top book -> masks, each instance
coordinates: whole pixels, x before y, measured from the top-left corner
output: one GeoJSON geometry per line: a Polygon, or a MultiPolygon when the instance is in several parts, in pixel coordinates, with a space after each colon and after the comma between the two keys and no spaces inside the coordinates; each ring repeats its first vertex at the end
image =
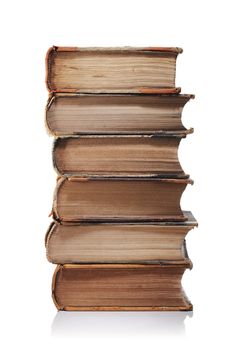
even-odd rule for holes
{"type": "Polygon", "coordinates": [[[142,93],[175,94],[180,92],[180,88],[175,88],[176,62],[177,55],[183,51],[179,48],[151,47],[146,47],[98,48],[58,47],[54,46],[48,50],[46,58],[46,82],[48,90],[52,92],[91,93],[142,93]]]}

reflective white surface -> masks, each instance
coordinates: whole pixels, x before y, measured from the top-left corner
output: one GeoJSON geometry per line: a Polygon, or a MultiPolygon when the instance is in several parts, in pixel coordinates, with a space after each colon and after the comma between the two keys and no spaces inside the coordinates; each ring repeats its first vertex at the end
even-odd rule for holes
{"type": "Polygon", "coordinates": [[[54,318],[51,329],[52,336],[57,337],[90,337],[93,333],[96,336],[110,337],[110,335],[115,336],[122,336],[123,334],[136,337],[141,335],[146,336],[159,334],[160,335],[185,336],[185,319],[188,317],[192,317],[193,312],[71,312],[59,311],[54,318]]]}

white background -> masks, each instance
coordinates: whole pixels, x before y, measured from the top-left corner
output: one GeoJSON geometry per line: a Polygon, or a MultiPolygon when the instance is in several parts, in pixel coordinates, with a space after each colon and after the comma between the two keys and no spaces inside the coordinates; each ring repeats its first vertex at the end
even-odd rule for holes
{"type": "Polygon", "coordinates": [[[105,1],[70,1],[9,1],[2,2],[0,11],[1,41],[1,119],[0,123],[1,161],[1,189],[0,193],[1,215],[1,308],[0,312],[2,349],[28,349],[103,348],[108,349],[135,348],[196,349],[229,347],[235,349],[241,348],[241,313],[242,309],[241,236],[241,88],[242,84],[241,65],[241,18],[240,1],[147,1],[105,1]],[[44,235],[50,221],[48,215],[51,209],[55,177],[51,160],[52,139],[47,135],[44,125],[44,109],[47,98],[44,61],[47,49],[51,46],[178,46],[184,49],[177,62],[177,86],[181,86],[184,93],[196,93],[196,99],[188,103],[184,110],[183,121],[186,126],[195,128],[195,133],[182,142],[180,149],[180,159],[184,169],[195,180],[195,184],[186,191],[182,199],[182,209],[192,210],[199,222],[199,228],[190,232],[188,236],[188,252],[194,263],[194,270],[186,272],[183,281],[184,289],[194,305],[193,315],[187,316],[183,326],[179,315],[156,313],[102,313],[58,314],[51,300],[50,285],[54,267],[45,258],[44,235]]]}

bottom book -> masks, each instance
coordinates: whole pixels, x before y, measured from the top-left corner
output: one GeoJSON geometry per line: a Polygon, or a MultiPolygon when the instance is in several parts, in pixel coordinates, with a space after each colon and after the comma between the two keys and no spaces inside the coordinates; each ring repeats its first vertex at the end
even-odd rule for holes
{"type": "Polygon", "coordinates": [[[55,304],[58,310],[75,311],[102,310],[125,311],[185,311],[192,310],[192,305],[184,293],[181,283],[182,276],[186,268],[191,268],[191,264],[96,264],[82,265],[74,264],[58,265],[53,276],[52,287],[52,296],[55,304]]]}

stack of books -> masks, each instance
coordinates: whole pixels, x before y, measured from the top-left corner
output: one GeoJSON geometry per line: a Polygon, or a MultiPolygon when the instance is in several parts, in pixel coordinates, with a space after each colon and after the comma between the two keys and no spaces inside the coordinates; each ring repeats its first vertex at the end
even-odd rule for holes
{"type": "Polygon", "coordinates": [[[52,284],[52,296],[58,310],[192,310],[192,305],[182,289],[181,281],[184,271],[193,266],[186,252],[185,235],[198,224],[190,212],[181,211],[180,202],[183,191],[192,181],[182,168],[178,158],[179,142],[194,130],[183,127],[181,116],[184,105],[195,96],[180,94],[180,88],[175,88],[176,58],[182,49],[153,47],[141,48],[96,48],[52,47],[47,54],[46,63],[47,71],[46,82],[50,94],[46,109],[46,124],[49,131],[55,138],[53,149],[53,163],[58,175],[53,204],[53,221],[46,235],[47,260],[57,265],[52,284]]]}

